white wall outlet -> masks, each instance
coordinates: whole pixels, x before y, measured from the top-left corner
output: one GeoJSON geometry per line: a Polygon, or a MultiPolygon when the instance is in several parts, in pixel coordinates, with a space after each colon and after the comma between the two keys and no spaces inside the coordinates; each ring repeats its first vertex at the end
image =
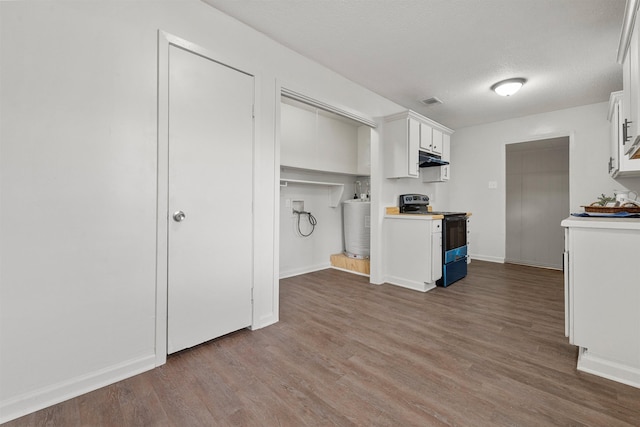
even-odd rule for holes
{"type": "Polygon", "coordinates": [[[290,208],[291,206],[291,199],[285,199],[285,208],[290,208]]]}
{"type": "Polygon", "coordinates": [[[489,181],[488,184],[488,188],[491,189],[497,189],[498,185],[497,186],[497,181],[489,181]]]}

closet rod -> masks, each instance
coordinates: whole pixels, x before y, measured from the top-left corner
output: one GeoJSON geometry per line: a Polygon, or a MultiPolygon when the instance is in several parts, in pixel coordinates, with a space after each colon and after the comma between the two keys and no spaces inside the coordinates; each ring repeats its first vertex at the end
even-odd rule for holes
{"type": "Polygon", "coordinates": [[[375,129],[377,126],[376,122],[371,119],[358,115],[323,102],[283,87],[281,90],[281,95],[286,97],[306,104],[344,117],[368,126],[375,129]]]}

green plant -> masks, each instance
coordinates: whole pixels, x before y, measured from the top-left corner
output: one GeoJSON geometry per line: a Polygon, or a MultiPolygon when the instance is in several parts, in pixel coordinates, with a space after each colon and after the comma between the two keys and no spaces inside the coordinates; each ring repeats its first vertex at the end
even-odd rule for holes
{"type": "Polygon", "coordinates": [[[609,197],[607,196],[603,193],[598,199],[597,204],[601,206],[606,206],[607,203],[616,201],[615,197],[609,197]]]}

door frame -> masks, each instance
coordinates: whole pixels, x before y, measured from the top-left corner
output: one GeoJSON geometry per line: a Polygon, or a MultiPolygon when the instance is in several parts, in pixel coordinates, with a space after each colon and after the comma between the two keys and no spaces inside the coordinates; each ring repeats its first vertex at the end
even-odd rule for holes
{"type": "MultiPolygon", "coordinates": [[[[252,206],[255,206],[256,171],[255,156],[257,140],[256,124],[260,116],[260,76],[243,63],[240,67],[229,64],[239,62],[229,60],[221,55],[208,49],[162,30],[158,30],[157,75],[157,173],[156,244],[156,292],[155,365],[159,366],[166,363],[168,344],[167,332],[168,308],[168,235],[169,212],[168,210],[169,148],[169,54],[170,45],[193,53],[253,77],[254,81],[254,118],[252,152],[252,206]]],[[[252,238],[251,274],[252,288],[255,283],[255,212],[252,208],[252,218],[254,234],[252,238]]],[[[255,306],[252,301],[252,329],[256,323],[255,306]]]]}

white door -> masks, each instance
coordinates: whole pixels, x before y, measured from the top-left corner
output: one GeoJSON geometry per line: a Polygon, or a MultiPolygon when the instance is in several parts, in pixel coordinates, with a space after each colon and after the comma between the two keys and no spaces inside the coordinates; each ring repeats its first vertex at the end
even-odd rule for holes
{"type": "Polygon", "coordinates": [[[253,77],[205,57],[171,45],[169,52],[169,103],[168,268],[168,354],[175,352],[251,325],[252,313],[252,234],[253,166],[253,119],[254,81],[253,77]]]}

